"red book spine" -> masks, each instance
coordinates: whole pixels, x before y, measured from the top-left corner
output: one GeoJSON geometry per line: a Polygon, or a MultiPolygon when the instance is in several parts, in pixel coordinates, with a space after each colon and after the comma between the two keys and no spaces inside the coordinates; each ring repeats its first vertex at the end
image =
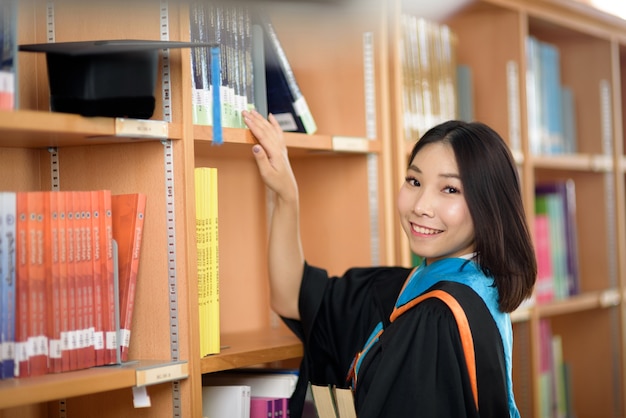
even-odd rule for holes
{"type": "Polygon", "coordinates": [[[75,370],[79,368],[79,341],[78,306],[76,270],[75,255],[76,255],[75,244],[75,211],[74,196],[75,192],[66,192],[66,215],[67,275],[68,305],[68,319],[69,323],[68,344],[69,357],[70,359],[69,370],[75,370]]]}
{"type": "Polygon", "coordinates": [[[27,192],[18,192],[16,198],[17,217],[16,228],[16,306],[15,365],[15,377],[25,377],[29,376],[28,340],[29,296],[28,265],[28,203],[27,192]]]}
{"type": "Polygon", "coordinates": [[[45,216],[44,221],[45,228],[44,233],[45,250],[44,259],[46,276],[47,306],[48,352],[49,357],[48,368],[48,373],[57,373],[62,371],[61,324],[61,294],[59,258],[59,241],[58,200],[59,192],[48,191],[44,193],[45,216]]]}
{"type": "Polygon", "coordinates": [[[91,224],[91,193],[87,191],[78,192],[80,209],[79,233],[80,249],[79,262],[82,285],[83,323],[83,367],[88,368],[96,365],[94,338],[94,294],[92,255],[91,224]]]}
{"type": "Polygon", "coordinates": [[[117,357],[118,343],[116,339],[117,335],[117,330],[115,317],[116,309],[116,299],[118,296],[115,291],[114,276],[113,245],[112,247],[113,235],[111,197],[111,190],[100,190],[99,197],[102,215],[100,216],[101,228],[100,238],[101,242],[102,277],[103,285],[103,310],[104,318],[103,322],[105,333],[105,343],[106,353],[105,360],[107,364],[117,363],[117,357]]]}
{"type": "Polygon", "coordinates": [[[102,209],[100,205],[99,191],[90,191],[91,205],[91,250],[93,294],[93,311],[94,333],[95,365],[105,365],[104,329],[103,296],[102,257],[101,239],[100,236],[102,233],[100,219],[102,215],[102,209]]]}
{"type": "Polygon", "coordinates": [[[68,214],[67,207],[67,192],[58,192],[57,205],[58,241],[59,267],[59,284],[60,304],[61,308],[60,313],[60,323],[61,333],[60,337],[61,343],[61,371],[69,371],[71,366],[70,355],[70,336],[72,329],[70,328],[69,309],[70,302],[68,284],[68,264],[67,223],[67,218],[68,214]]]}
{"type": "Polygon", "coordinates": [[[146,195],[141,193],[112,196],[113,224],[113,235],[118,245],[119,286],[120,292],[120,312],[122,335],[122,342],[120,340],[122,361],[127,361],[129,357],[129,350],[136,283],[138,275],[139,262],[146,204],[146,195]]]}
{"type": "Polygon", "coordinates": [[[27,238],[28,242],[29,262],[28,269],[29,291],[29,352],[30,376],[42,375],[48,373],[48,346],[46,312],[47,301],[44,240],[44,218],[45,196],[44,192],[28,192],[28,200],[29,218],[27,222],[28,228],[27,238]]]}

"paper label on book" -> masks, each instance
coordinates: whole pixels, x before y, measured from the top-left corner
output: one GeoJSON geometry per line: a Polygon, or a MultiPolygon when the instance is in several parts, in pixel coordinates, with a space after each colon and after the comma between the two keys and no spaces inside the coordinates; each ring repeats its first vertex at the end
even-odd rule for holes
{"type": "Polygon", "coordinates": [[[296,131],[298,128],[295,119],[291,113],[281,113],[277,114],[274,114],[274,116],[278,122],[280,126],[283,131],[296,131]]]}
{"type": "Polygon", "coordinates": [[[2,359],[14,359],[15,355],[15,343],[13,342],[4,342],[2,345],[2,359]]]}
{"type": "Polygon", "coordinates": [[[106,343],[106,349],[112,350],[117,348],[117,341],[116,343],[117,336],[117,332],[115,331],[108,331],[110,332],[106,332],[105,345],[106,343]]]}
{"type": "Polygon", "coordinates": [[[120,339],[121,337],[120,345],[123,347],[127,347],[128,349],[130,342],[130,334],[131,334],[130,330],[126,329],[121,329],[120,332],[120,339]]]}
{"type": "Polygon", "coordinates": [[[51,339],[49,342],[49,357],[54,359],[58,359],[62,358],[61,340],[55,339],[51,339]]]}
{"type": "Polygon", "coordinates": [[[119,137],[143,138],[168,139],[168,126],[167,122],[155,120],[132,119],[120,118],[115,118],[115,135],[119,137]]]}
{"type": "Polygon", "coordinates": [[[104,349],[104,333],[100,331],[101,332],[94,332],[94,347],[97,351],[98,350],[104,349]]]}

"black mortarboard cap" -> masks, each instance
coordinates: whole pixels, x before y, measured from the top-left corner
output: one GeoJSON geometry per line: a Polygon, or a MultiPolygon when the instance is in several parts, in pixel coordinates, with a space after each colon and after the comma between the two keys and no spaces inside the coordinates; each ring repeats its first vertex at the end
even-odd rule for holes
{"type": "Polygon", "coordinates": [[[19,45],[20,51],[45,52],[49,79],[51,109],[58,112],[73,113],[89,116],[123,117],[147,119],[152,116],[155,106],[154,94],[157,75],[159,50],[167,48],[200,47],[207,47],[213,44],[185,42],[136,40],[101,40],[72,42],[19,45]]]}

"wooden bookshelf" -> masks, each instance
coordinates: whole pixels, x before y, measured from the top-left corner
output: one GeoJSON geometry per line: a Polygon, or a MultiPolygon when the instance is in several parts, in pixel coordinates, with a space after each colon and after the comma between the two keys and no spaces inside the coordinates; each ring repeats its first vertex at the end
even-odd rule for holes
{"type": "MultiPolygon", "coordinates": [[[[176,361],[160,363],[166,374],[182,364],[172,380],[149,387],[152,408],[135,409],[130,390],[149,374],[140,363],[0,382],[0,417],[59,417],[58,399],[65,399],[69,416],[167,417],[179,406],[184,417],[201,417],[202,374],[296,359],[303,355],[301,342],[281,325],[270,309],[266,257],[268,199],[252,155],[253,138],[247,129],[224,128],[222,145],[214,144],[212,128],[192,124],[191,60],[187,49],[170,51],[171,121],[165,122],[162,93],[158,90],[156,112],[149,122],[49,113],[45,57],[20,53],[20,110],[0,113],[0,188],[8,190],[50,190],[50,147],[58,153],[61,190],[108,188],[114,193],[145,192],[148,198],[130,358],[153,362],[172,358],[168,276],[168,193],[175,192],[175,243],[178,319],[176,361]],[[193,167],[210,165],[219,169],[221,353],[201,359],[199,353],[193,167]],[[164,165],[164,147],[171,147],[173,172],[164,165]],[[168,188],[166,173],[173,175],[173,188],[168,188]]],[[[443,20],[458,36],[457,61],[473,68],[476,118],[490,124],[508,140],[512,131],[507,65],[514,63],[517,69],[520,149],[515,150],[529,219],[533,218],[535,182],[570,177],[576,182],[581,273],[581,295],[546,305],[527,306],[514,313],[514,386],[522,417],[538,416],[543,395],[539,389],[539,320],[549,319],[563,339],[565,360],[571,364],[574,408],[578,416],[625,416],[626,306],[623,301],[626,289],[626,161],[623,122],[626,118],[626,22],[568,0],[475,0],[443,20]],[[579,148],[575,154],[554,157],[530,154],[525,73],[525,38],[530,34],[559,45],[562,52],[562,81],[572,86],[577,96],[579,148]],[[600,82],[609,82],[608,108],[601,100],[600,82]]],[[[303,242],[308,261],[338,275],[349,267],[376,264],[409,265],[409,252],[398,224],[393,202],[404,172],[409,141],[402,134],[401,72],[397,30],[400,13],[413,13],[418,2],[365,0],[361,2],[284,2],[268,9],[300,86],[319,127],[315,135],[285,134],[301,194],[303,242]],[[364,33],[373,35],[374,120],[368,120],[364,52],[364,33]]],[[[48,3],[54,3],[54,41],[109,39],[160,39],[163,16],[158,2],[95,2],[20,0],[19,43],[46,43],[50,32],[48,3]]],[[[170,2],[167,17],[170,40],[189,40],[189,11],[186,2],[170,2]]]]}

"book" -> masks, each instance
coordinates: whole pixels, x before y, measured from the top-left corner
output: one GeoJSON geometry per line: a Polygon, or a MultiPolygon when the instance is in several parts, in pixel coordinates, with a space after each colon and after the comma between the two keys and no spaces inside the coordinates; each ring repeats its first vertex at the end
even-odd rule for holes
{"type": "Polygon", "coordinates": [[[93,286],[92,301],[93,307],[92,314],[94,331],[93,332],[94,356],[95,366],[105,365],[104,323],[105,317],[104,308],[105,310],[103,291],[104,293],[103,272],[103,256],[104,248],[101,248],[102,239],[100,235],[104,233],[101,229],[101,220],[102,212],[100,196],[100,191],[94,190],[89,192],[91,204],[91,224],[90,228],[91,232],[90,236],[91,240],[91,275],[93,286]]]}
{"type": "Polygon", "coordinates": [[[0,192],[0,279],[1,301],[0,346],[1,370],[0,375],[3,379],[14,377],[15,370],[15,351],[16,291],[15,257],[16,225],[16,192],[0,192]]]}
{"type": "Polygon", "coordinates": [[[121,341],[117,341],[121,348],[121,361],[127,361],[129,357],[128,351],[130,343],[136,285],[138,274],[144,221],[147,196],[142,193],[133,193],[129,194],[111,195],[112,224],[113,239],[117,242],[118,250],[118,263],[119,285],[121,341]]]}
{"type": "Polygon", "coordinates": [[[319,418],[356,418],[355,408],[351,389],[347,388],[341,388],[331,385],[322,385],[310,384],[310,388],[319,418]]]}
{"type": "Polygon", "coordinates": [[[27,204],[27,217],[26,226],[27,230],[26,239],[26,244],[28,271],[28,339],[27,344],[28,350],[29,376],[39,376],[48,373],[48,336],[46,319],[47,313],[47,301],[45,259],[44,237],[45,229],[44,225],[45,213],[45,196],[44,192],[26,192],[27,204]]]}
{"type": "Polygon", "coordinates": [[[68,199],[67,196],[68,192],[56,192],[57,222],[58,270],[59,268],[59,296],[61,309],[59,321],[60,327],[60,344],[59,348],[61,356],[61,372],[69,371],[71,366],[70,353],[70,334],[72,330],[70,327],[70,291],[68,287],[68,268],[67,219],[68,215],[67,204],[68,199]]]}
{"type": "Polygon", "coordinates": [[[17,377],[24,377],[29,375],[28,350],[27,344],[28,342],[29,298],[28,261],[27,240],[28,230],[27,222],[28,218],[28,205],[27,192],[18,192],[16,198],[16,209],[17,213],[16,230],[16,309],[15,366],[14,375],[17,377]]]}
{"type": "Polygon", "coordinates": [[[535,299],[537,303],[543,303],[553,301],[555,296],[551,252],[550,227],[550,220],[545,207],[545,200],[540,198],[535,200],[534,235],[534,247],[537,264],[537,278],[534,291],[535,295],[535,299]]]}
{"type": "Polygon", "coordinates": [[[311,134],[317,132],[317,126],[306,100],[300,89],[289,61],[280,41],[274,26],[269,17],[261,11],[257,10],[253,19],[253,24],[257,23],[262,27],[264,35],[263,39],[267,95],[267,111],[275,116],[281,127],[285,131],[301,132],[311,134]]]}
{"type": "Polygon", "coordinates": [[[250,402],[250,418],[272,418],[276,416],[275,402],[276,398],[262,397],[256,397],[252,396],[250,402]]]}
{"type": "Polygon", "coordinates": [[[251,387],[251,396],[261,397],[284,398],[290,398],[295,390],[298,378],[296,373],[280,371],[273,371],[270,369],[238,369],[224,372],[205,374],[202,378],[202,382],[203,386],[218,385],[246,385],[251,387]]]}
{"type": "Polygon", "coordinates": [[[75,215],[74,192],[69,191],[64,194],[65,206],[65,219],[66,273],[67,305],[68,330],[65,338],[62,338],[64,346],[63,350],[68,352],[66,356],[68,363],[66,370],[75,370],[79,368],[79,337],[78,306],[75,253],[76,255],[75,245],[75,215]]]}
{"type": "Polygon", "coordinates": [[[45,271],[46,277],[47,307],[46,318],[47,322],[48,344],[48,373],[54,373],[62,372],[62,351],[61,338],[62,326],[61,322],[62,314],[61,284],[60,269],[59,232],[58,205],[58,197],[61,192],[49,191],[44,193],[45,218],[44,221],[44,246],[47,250],[44,256],[45,271]]]}
{"type": "Polygon", "coordinates": [[[537,196],[550,195],[556,196],[560,203],[555,203],[561,209],[556,208],[553,216],[560,221],[565,233],[561,243],[564,247],[566,268],[566,289],[564,293],[569,296],[577,295],[580,291],[579,260],[577,223],[576,198],[576,189],[574,179],[564,179],[548,182],[541,182],[535,185],[535,192],[537,196]]]}
{"type": "Polygon", "coordinates": [[[117,300],[117,294],[115,283],[115,278],[117,274],[114,267],[113,242],[112,207],[111,190],[100,190],[98,194],[99,202],[101,213],[99,218],[100,222],[101,275],[102,279],[103,328],[104,338],[104,347],[105,351],[104,360],[105,364],[112,364],[118,362],[117,355],[118,347],[116,338],[117,332],[116,318],[117,300]]]}
{"type": "Polygon", "coordinates": [[[251,391],[249,386],[243,385],[219,385],[217,386],[204,386],[202,389],[202,411],[203,417],[218,418],[250,418],[251,409],[251,391]]]}
{"type": "Polygon", "coordinates": [[[201,311],[200,334],[203,338],[204,344],[202,352],[203,356],[220,352],[220,323],[219,290],[219,241],[218,194],[218,172],[216,168],[198,167],[196,171],[196,206],[198,265],[198,272],[200,304],[201,311]]]}

